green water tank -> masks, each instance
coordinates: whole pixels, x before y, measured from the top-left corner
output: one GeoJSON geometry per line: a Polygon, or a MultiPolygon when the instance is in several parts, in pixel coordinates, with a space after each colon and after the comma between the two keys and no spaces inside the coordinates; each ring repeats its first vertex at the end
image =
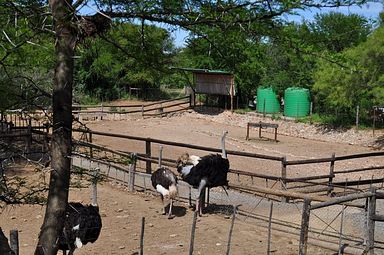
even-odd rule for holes
{"type": "Polygon", "coordinates": [[[275,113],[279,112],[279,110],[280,106],[276,95],[272,88],[263,88],[259,87],[257,90],[257,104],[256,108],[258,112],[264,113],[275,113]]]}
{"type": "Polygon", "coordinates": [[[304,117],[308,115],[310,110],[310,97],[309,90],[304,88],[291,87],[286,89],[284,95],[284,115],[288,117],[304,117]]]}

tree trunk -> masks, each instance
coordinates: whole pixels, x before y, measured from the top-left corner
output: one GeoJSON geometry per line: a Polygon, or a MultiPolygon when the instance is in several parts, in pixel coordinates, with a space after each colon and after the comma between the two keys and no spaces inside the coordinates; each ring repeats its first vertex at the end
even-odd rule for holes
{"type": "Polygon", "coordinates": [[[38,243],[35,251],[35,255],[52,255],[57,254],[58,248],[56,244],[60,233],[62,231],[68,198],[69,185],[70,179],[71,142],[72,130],[72,92],[74,61],[73,59],[76,42],[76,32],[71,25],[73,14],[71,11],[72,0],[49,0],[53,18],[55,24],[56,40],[56,64],[53,82],[53,129],[51,149],[52,159],[51,164],[50,183],[46,211],[44,221],[40,231],[38,243]]]}

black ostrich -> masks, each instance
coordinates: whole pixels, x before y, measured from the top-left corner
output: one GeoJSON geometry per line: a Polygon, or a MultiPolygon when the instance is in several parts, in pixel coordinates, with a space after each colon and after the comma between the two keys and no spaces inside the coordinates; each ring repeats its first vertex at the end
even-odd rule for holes
{"type": "Polygon", "coordinates": [[[216,154],[211,154],[201,157],[190,155],[187,153],[183,154],[177,161],[177,170],[181,175],[182,179],[193,187],[198,189],[198,193],[196,199],[196,210],[199,214],[200,217],[202,213],[202,200],[204,192],[203,192],[206,187],[209,188],[215,187],[224,186],[228,185],[227,176],[229,169],[229,162],[226,156],[225,147],[225,137],[228,132],[226,130],[223,134],[221,141],[222,147],[222,155],[216,154]]]}
{"type": "Polygon", "coordinates": [[[169,207],[168,218],[169,219],[173,218],[172,214],[172,210],[173,200],[177,197],[178,193],[177,186],[177,176],[170,170],[164,167],[160,167],[154,172],[153,172],[151,177],[152,185],[156,190],[156,191],[160,193],[161,199],[163,203],[163,214],[166,214],[166,207],[169,203],[169,207]],[[166,202],[163,200],[166,199],[166,202]]]}
{"type": "Polygon", "coordinates": [[[64,255],[65,255],[67,250],[69,250],[69,255],[73,254],[76,248],[80,248],[84,245],[88,243],[94,243],[98,238],[102,227],[102,223],[100,215],[98,206],[90,205],[82,205],[81,203],[69,202],[65,216],[64,228],[62,232],[59,237],[58,244],[59,250],[62,250],[64,255]]]}

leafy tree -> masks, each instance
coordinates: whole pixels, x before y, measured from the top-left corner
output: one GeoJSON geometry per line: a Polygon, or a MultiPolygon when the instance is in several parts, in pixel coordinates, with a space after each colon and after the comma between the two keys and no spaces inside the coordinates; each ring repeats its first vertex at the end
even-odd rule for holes
{"type": "Polygon", "coordinates": [[[300,24],[294,23],[283,25],[274,30],[276,34],[270,35],[270,39],[266,45],[265,74],[262,78],[261,83],[263,85],[271,86],[277,91],[282,94],[287,87],[297,86],[311,89],[314,82],[312,77],[317,67],[317,62],[321,61],[333,63],[343,63],[343,58],[336,53],[340,51],[358,45],[366,40],[367,36],[371,31],[371,24],[364,18],[356,14],[347,15],[340,13],[330,12],[332,13],[317,14],[314,21],[310,22],[304,22],[300,24]]]}
{"type": "Polygon", "coordinates": [[[49,25],[50,19],[44,15],[35,15],[38,10],[43,11],[46,9],[37,1],[27,1],[25,5],[17,5],[11,1],[0,1],[0,24],[3,28],[0,38],[0,43],[1,47],[0,54],[0,110],[19,107],[19,108],[47,106],[49,99],[49,95],[46,91],[51,90],[51,85],[49,81],[52,74],[50,72],[54,57],[53,52],[53,41],[51,37],[44,33],[44,27],[49,25]]]}
{"type": "Polygon", "coordinates": [[[356,14],[350,14],[346,15],[338,12],[329,12],[331,13],[320,14],[316,14],[313,22],[309,22],[302,26],[308,26],[308,29],[311,34],[310,39],[312,44],[317,46],[320,49],[326,49],[332,52],[340,52],[348,48],[358,45],[366,40],[372,28],[372,24],[365,18],[356,14]]]}
{"type": "Polygon", "coordinates": [[[142,88],[155,87],[159,88],[162,77],[170,71],[166,67],[171,64],[174,53],[174,47],[169,32],[153,25],[138,25],[121,22],[114,24],[114,29],[99,38],[88,40],[84,46],[80,48],[82,58],[77,64],[78,68],[77,79],[77,88],[80,92],[88,94],[95,93],[98,98],[102,100],[110,100],[115,99],[121,96],[121,92],[126,90],[129,86],[142,88]]]}
{"type": "MultiPolygon", "coordinates": [[[[293,9],[312,7],[350,5],[356,3],[361,3],[365,1],[345,1],[341,0],[319,1],[279,1],[272,4],[268,2],[246,1],[155,1],[151,0],[137,1],[107,0],[95,0],[94,2],[100,9],[101,14],[90,16],[79,16],[75,11],[87,1],[81,0],[49,0],[50,14],[52,15],[55,44],[55,66],[52,91],[53,129],[51,144],[52,159],[51,163],[50,184],[47,206],[44,220],[35,254],[42,254],[49,255],[57,253],[56,241],[62,228],[68,197],[70,174],[71,141],[72,133],[72,101],[74,70],[74,62],[75,50],[79,40],[96,34],[105,30],[109,25],[111,19],[118,19],[122,20],[159,22],[182,27],[189,30],[201,25],[208,26],[217,26],[223,28],[238,27],[253,24],[273,23],[274,18],[293,9]]],[[[15,10],[26,10],[23,14],[31,20],[40,22],[39,26],[34,26],[34,31],[41,31],[46,20],[44,5],[47,1],[29,0],[20,0],[16,1],[8,1],[0,3],[15,10]]],[[[234,57],[238,53],[233,46],[232,51],[234,57]]]]}
{"type": "MultiPolygon", "coordinates": [[[[368,37],[367,41],[353,48],[344,51],[340,54],[344,60],[343,65],[333,64],[323,61],[320,63],[318,71],[315,74],[315,83],[313,88],[316,93],[316,103],[323,111],[328,110],[328,111],[353,113],[355,109],[358,105],[363,109],[367,110],[371,109],[373,105],[381,105],[384,100],[384,43],[384,28],[381,27],[376,30],[368,37]]],[[[362,111],[363,116],[368,112],[362,111]]]]}

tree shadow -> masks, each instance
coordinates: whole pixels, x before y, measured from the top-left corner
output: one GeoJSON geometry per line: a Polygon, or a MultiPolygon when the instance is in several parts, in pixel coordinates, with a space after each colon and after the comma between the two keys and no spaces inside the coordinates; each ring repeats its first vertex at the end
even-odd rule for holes
{"type": "Polygon", "coordinates": [[[374,142],[372,146],[374,146],[372,147],[379,150],[384,148],[384,135],[377,137],[374,142]]]}
{"type": "Polygon", "coordinates": [[[181,206],[177,206],[173,205],[172,210],[173,215],[175,215],[175,217],[182,217],[186,215],[186,213],[187,209],[185,207],[181,206]]]}
{"type": "Polygon", "coordinates": [[[320,133],[325,134],[334,132],[343,133],[341,132],[345,132],[349,129],[347,127],[343,127],[338,125],[330,124],[317,124],[316,127],[316,131],[320,133]]]}
{"type": "Polygon", "coordinates": [[[233,210],[234,210],[232,205],[223,205],[213,204],[209,204],[208,206],[203,209],[203,213],[206,214],[223,214],[228,216],[233,214],[233,210]]]}
{"type": "Polygon", "coordinates": [[[224,112],[225,110],[221,108],[215,107],[199,106],[195,106],[193,109],[195,112],[206,115],[218,115],[224,112]]]}

